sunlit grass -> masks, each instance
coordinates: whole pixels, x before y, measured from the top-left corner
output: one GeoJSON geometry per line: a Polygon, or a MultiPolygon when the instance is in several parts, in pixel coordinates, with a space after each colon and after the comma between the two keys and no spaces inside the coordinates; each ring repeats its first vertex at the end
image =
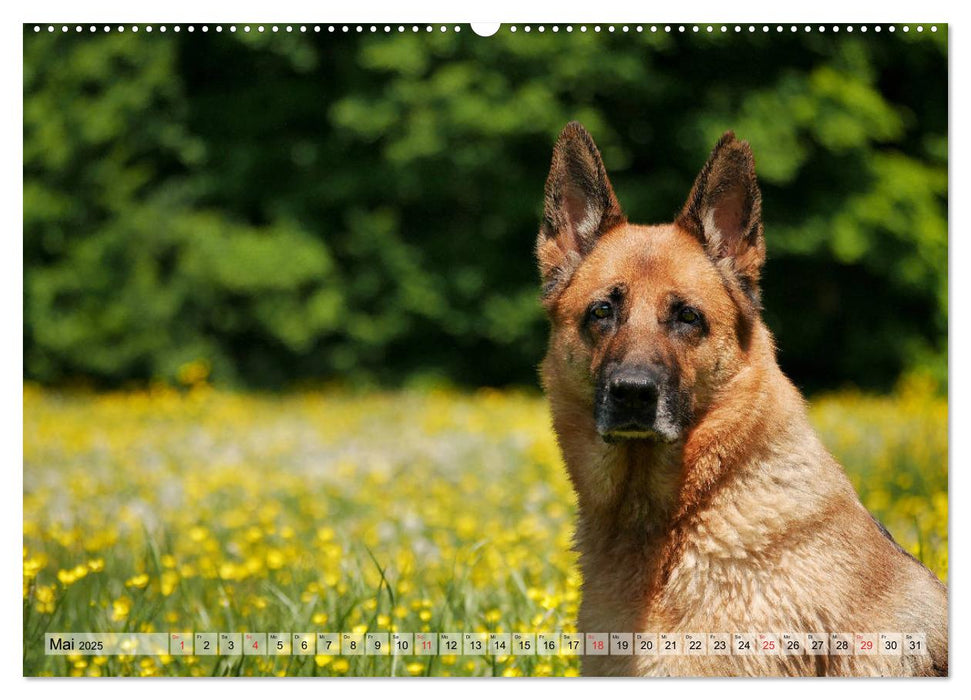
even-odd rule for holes
{"type": "MultiPolygon", "coordinates": [[[[48,657],[41,652],[44,631],[85,631],[573,631],[580,591],[574,556],[569,549],[574,505],[540,396],[516,393],[403,393],[354,396],[337,392],[312,392],[281,397],[221,392],[200,381],[187,392],[162,387],[138,393],[61,394],[27,386],[24,392],[24,673],[64,675],[560,675],[577,673],[578,663],[569,657],[206,657],[48,657]]],[[[947,571],[947,402],[911,387],[892,399],[843,394],[815,401],[812,414],[825,442],[848,469],[865,502],[905,546],[945,578],[947,571]]]]}

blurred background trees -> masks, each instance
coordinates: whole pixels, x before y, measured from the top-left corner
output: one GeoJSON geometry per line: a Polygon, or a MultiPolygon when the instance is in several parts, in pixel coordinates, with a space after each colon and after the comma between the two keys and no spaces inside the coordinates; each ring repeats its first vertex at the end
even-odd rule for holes
{"type": "Polygon", "coordinates": [[[882,391],[909,373],[928,374],[945,387],[947,355],[947,31],[916,33],[718,33],[510,33],[480,39],[469,30],[412,34],[300,33],[36,33],[28,26],[24,44],[24,349],[26,378],[53,385],[80,380],[103,386],[177,377],[189,367],[210,367],[213,381],[267,389],[315,380],[388,385],[445,381],[461,385],[533,385],[547,336],[532,253],[553,139],[567,121],[579,118],[596,137],[620,200],[633,222],[671,221],[714,142],[726,128],[752,143],[762,186],[769,260],[764,275],[765,315],[777,338],[782,366],[805,390],[851,385],[882,391]]]}

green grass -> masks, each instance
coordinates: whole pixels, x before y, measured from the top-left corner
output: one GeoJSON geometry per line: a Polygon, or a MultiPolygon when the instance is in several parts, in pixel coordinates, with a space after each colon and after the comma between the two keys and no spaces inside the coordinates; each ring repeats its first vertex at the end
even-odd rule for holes
{"type": "MultiPolygon", "coordinates": [[[[541,397],[516,393],[407,393],[358,396],[313,392],[282,397],[227,393],[201,384],[184,393],[162,387],[141,393],[61,394],[27,386],[24,395],[24,674],[32,675],[575,675],[578,661],[569,657],[458,656],[406,657],[55,657],[42,654],[44,632],[193,631],[319,632],[574,631],[580,584],[570,546],[574,507],[541,397]]],[[[905,547],[947,578],[947,402],[912,387],[888,399],[845,394],[814,401],[812,416],[826,444],[845,465],[865,502],[905,547]]]]}

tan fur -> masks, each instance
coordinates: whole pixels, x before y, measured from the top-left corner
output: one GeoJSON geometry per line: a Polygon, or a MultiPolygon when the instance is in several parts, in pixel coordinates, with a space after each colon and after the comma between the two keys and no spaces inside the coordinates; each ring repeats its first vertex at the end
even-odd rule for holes
{"type": "MultiPolygon", "coordinates": [[[[761,676],[794,675],[946,675],[948,660],[947,592],[935,576],[885,537],[861,503],[839,464],[828,454],[809,424],[803,399],[778,367],[772,337],[758,314],[756,283],[764,255],[758,194],[749,147],[725,136],[734,162],[714,153],[706,169],[725,178],[711,201],[727,202],[737,210],[689,211],[707,201],[693,190],[678,223],[644,227],[625,222],[604,174],[608,215],[592,246],[589,228],[581,245],[570,239],[569,225],[545,226],[537,245],[552,331],[541,373],[561,451],[578,498],[576,542],[583,579],[580,632],[925,632],[930,652],[928,656],[585,656],[584,675],[761,676]],[[608,357],[652,360],[673,366],[691,391],[693,420],[677,441],[628,440],[609,444],[597,433],[593,417],[595,372],[608,357]],[[622,324],[608,337],[585,337],[581,320],[590,300],[621,284],[630,303],[622,324]],[[667,297],[673,292],[697,302],[710,322],[709,334],[697,342],[671,337],[662,321],[667,297]],[[705,232],[719,216],[741,231],[734,240],[722,230],[705,232]],[[744,183],[722,201],[737,176],[744,183]]],[[[557,151],[593,147],[575,137],[575,133],[561,136],[557,151]]],[[[599,210],[584,210],[581,199],[571,204],[587,226],[599,210]]],[[[552,207],[547,183],[547,222],[556,219],[552,207]]],[[[556,172],[556,157],[550,180],[573,176],[556,172]]],[[[712,189],[700,177],[696,187],[712,189]]]]}

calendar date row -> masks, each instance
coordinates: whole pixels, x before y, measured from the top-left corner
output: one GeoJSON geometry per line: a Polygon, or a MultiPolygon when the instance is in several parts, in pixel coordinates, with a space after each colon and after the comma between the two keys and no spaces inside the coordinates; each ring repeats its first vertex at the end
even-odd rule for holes
{"type": "Polygon", "coordinates": [[[430,656],[435,655],[482,656],[679,655],[887,655],[902,656],[927,654],[926,634],[917,632],[829,633],[708,632],[686,633],[621,632],[583,633],[547,632],[528,633],[450,632],[333,632],[175,632],[142,634],[86,633],[49,633],[45,635],[45,653],[55,655],[287,656],[296,655],[389,656],[430,656]]]}

